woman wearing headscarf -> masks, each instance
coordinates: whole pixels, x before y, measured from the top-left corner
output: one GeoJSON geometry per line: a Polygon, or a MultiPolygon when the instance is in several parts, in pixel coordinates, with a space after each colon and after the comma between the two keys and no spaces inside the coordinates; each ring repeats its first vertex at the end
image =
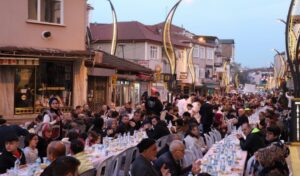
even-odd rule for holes
{"type": "Polygon", "coordinates": [[[51,97],[49,101],[49,105],[50,109],[45,111],[43,117],[43,123],[49,123],[52,127],[53,131],[52,132],[52,139],[56,140],[57,139],[61,139],[62,135],[62,126],[63,114],[59,109],[59,100],[55,97],[51,97]]]}

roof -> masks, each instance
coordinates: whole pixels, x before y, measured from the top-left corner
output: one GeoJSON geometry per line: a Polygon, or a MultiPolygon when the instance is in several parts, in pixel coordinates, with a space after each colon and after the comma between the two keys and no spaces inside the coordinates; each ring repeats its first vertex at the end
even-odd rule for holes
{"type": "Polygon", "coordinates": [[[136,72],[141,73],[146,73],[150,74],[154,72],[152,70],[148,68],[135,63],[127,60],[125,59],[120,58],[109,54],[105,52],[103,52],[103,54],[102,63],[98,65],[100,66],[109,67],[111,68],[112,67],[120,71],[136,72]]]}
{"type": "Polygon", "coordinates": [[[232,39],[221,39],[218,41],[222,44],[235,44],[235,41],[232,39]]]}
{"type": "MultiPolygon", "coordinates": [[[[161,42],[161,36],[154,33],[146,26],[139,22],[135,21],[132,21],[128,22],[119,22],[117,23],[118,27],[118,40],[151,40],[161,42]]],[[[103,24],[91,23],[90,26],[92,35],[92,39],[95,41],[111,41],[112,37],[112,31],[113,25],[111,24],[103,24]]]]}
{"type": "MultiPolygon", "coordinates": [[[[117,23],[118,27],[118,41],[144,41],[148,40],[161,43],[163,42],[162,31],[164,23],[160,23],[156,25],[145,25],[139,22],[135,21],[131,21],[127,22],[119,22],[117,23]]],[[[90,26],[93,41],[96,42],[100,41],[105,42],[110,42],[112,39],[112,29],[113,25],[111,24],[105,24],[91,23],[90,26]]],[[[183,35],[182,34],[181,32],[185,31],[184,29],[174,25],[173,24],[171,28],[172,34],[172,40],[174,45],[178,46],[189,47],[187,43],[192,41],[192,39],[187,37],[183,35]]]]}

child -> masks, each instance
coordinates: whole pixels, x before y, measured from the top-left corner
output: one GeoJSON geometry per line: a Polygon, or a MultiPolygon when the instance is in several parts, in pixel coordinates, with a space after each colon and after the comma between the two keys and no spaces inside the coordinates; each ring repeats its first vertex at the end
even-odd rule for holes
{"type": "Polygon", "coordinates": [[[5,149],[1,155],[0,156],[0,174],[6,173],[7,169],[13,168],[16,160],[19,159],[20,161],[20,165],[25,165],[26,163],[25,155],[24,154],[20,148],[18,148],[19,146],[19,140],[17,135],[15,134],[9,134],[6,136],[5,143],[5,149]]]}
{"type": "Polygon", "coordinates": [[[25,145],[26,147],[24,149],[24,153],[26,158],[26,162],[30,164],[30,163],[34,163],[38,157],[37,142],[38,144],[38,135],[36,134],[30,133],[30,134],[26,136],[25,141],[25,145]]]}

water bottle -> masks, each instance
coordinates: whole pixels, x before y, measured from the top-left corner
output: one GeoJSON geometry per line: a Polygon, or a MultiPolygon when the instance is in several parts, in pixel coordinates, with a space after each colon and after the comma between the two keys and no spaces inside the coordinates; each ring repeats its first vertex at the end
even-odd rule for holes
{"type": "Polygon", "coordinates": [[[193,176],[193,173],[191,172],[189,172],[188,176],[193,176]]]}
{"type": "Polygon", "coordinates": [[[14,164],[14,172],[17,176],[18,175],[18,171],[20,166],[20,161],[21,160],[17,159],[14,164]]]}

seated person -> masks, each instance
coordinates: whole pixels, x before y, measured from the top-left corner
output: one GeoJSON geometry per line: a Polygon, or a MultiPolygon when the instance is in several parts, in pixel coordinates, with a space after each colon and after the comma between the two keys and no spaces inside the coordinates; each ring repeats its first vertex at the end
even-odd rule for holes
{"type": "Polygon", "coordinates": [[[132,123],[130,123],[129,118],[129,116],[127,115],[123,115],[121,118],[121,120],[117,129],[117,133],[123,134],[122,135],[127,133],[130,132],[130,134],[133,134],[134,130],[134,127],[131,126],[132,123]]]}
{"type": "Polygon", "coordinates": [[[169,176],[169,173],[167,169],[162,165],[157,172],[156,168],[153,166],[152,162],[156,159],[157,151],[156,141],[155,140],[150,138],[145,138],[147,139],[144,139],[137,145],[140,155],[137,156],[137,157],[132,164],[131,171],[131,175],[134,176],[169,176]]]}
{"type": "Polygon", "coordinates": [[[290,152],[288,147],[281,141],[279,137],[281,132],[280,128],[275,125],[271,125],[273,126],[267,127],[266,134],[266,140],[270,143],[267,147],[259,149],[255,154],[255,158],[258,162],[261,167],[258,168],[260,169],[254,169],[258,171],[256,171],[256,175],[272,176],[276,175],[281,176],[289,175],[289,170],[288,165],[286,161],[286,159],[289,155],[290,152]]]}
{"type": "Polygon", "coordinates": [[[156,140],[160,138],[169,134],[170,134],[170,132],[165,122],[159,120],[161,119],[157,116],[153,116],[155,117],[152,117],[151,122],[152,125],[146,124],[145,126],[148,137],[156,140]]]}
{"type": "Polygon", "coordinates": [[[189,125],[189,129],[187,133],[185,138],[184,139],[186,147],[191,149],[192,148],[194,147],[203,153],[206,153],[208,149],[208,148],[205,144],[204,140],[200,134],[200,132],[198,128],[198,125],[194,123],[193,123],[189,125]]]}
{"type": "Polygon", "coordinates": [[[2,174],[4,173],[9,169],[13,167],[14,167],[16,159],[20,160],[20,165],[25,165],[26,163],[26,159],[24,154],[20,148],[18,148],[19,146],[19,139],[17,135],[13,134],[7,134],[7,136],[6,137],[2,136],[0,137],[3,137],[5,142],[5,149],[3,152],[0,156],[0,174],[2,174]]]}
{"type": "Polygon", "coordinates": [[[167,152],[169,152],[169,147],[171,142],[175,140],[182,140],[182,136],[178,134],[170,134],[167,139],[166,145],[165,146],[161,146],[163,147],[158,151],[157,156],[158,157],[167,152]]]}
{"type": "Polygon", "coordinates": [[[63,156],[59,157],[47,167],[47,172],[46,170],[40,175],[43,176],[78,176],[78,168],[80,164],[80,160],[79,162],[76,158],[69,156],[63,156]]]}
{"type": "Polygon", "coordinates": [[[86,140],[88,141],[86,141],[88,145],[88,146],[92,146],[96,144],[99,144],[101,140],[100,136],[94,131],[90,131],[86,140]]]}
{"type": "Polygon", "coordinates": [[[237,134],[237,137],[240,141],[240,145],[242,150],[246,150],[248,153],[248,158],[249,158],[259,149],[264,147],[265,146],[265,142],[262,135],[261,134],[259,129],[258,128],[254,128],[252,129],[249,123],[246,123],[242,124],[242,130],[244,134],[246,137],[246,139],[245,140],[241,134],[237,134]]]}
{"type": "Polygon", "coordinates": [[[169,149],[170,151],[160,156],[154,163],[154,165],[158,171],[165,163],[167,169],[169,169],[169,171],[171,174],[171,176],[187,175],[191,170],[193,174],[199,174],[200,170],[200,159],[192,163],[194,164],[185,168],[182,168],[180,160],[181,161],[184,157],[185,151],[185,147],[182,141],[178,140],[175,140],[171,142],[169,149]]]}
{"type": "Polygon", "coordinates": [[[75,139],[71,141],[71,148],[70,146],[72,156],[80,161],[80,164],[78,170],[79,174],[81,174],[89,170],[94,168],[92,163],[88,158],[87,154],[84,151],[84,143],[79,139],[75,139]]]}
{"type": "Polygon", "coordinates": [[[26,161],[29,165],[29,163],[33,163],[37,160],[38,156],[38,151],[37,147],[38,139],[38,135],[33,133],[30,133],[30,134],[26,136],[25,141],[25,146],[24,151],[23,149],[26,159],[26,161]]]}
{"type": "Polygon", "coordinates": [[[60,141],[53,141],[48,145],[47,150],[47,157],[48,159],[51,163],[43,172],[41,175],[42,176],[50,176],[52,172],[53,166],[53,164],[56,160],[58,158],[66,155],[66,148],[64,144],[60,141]]]}

